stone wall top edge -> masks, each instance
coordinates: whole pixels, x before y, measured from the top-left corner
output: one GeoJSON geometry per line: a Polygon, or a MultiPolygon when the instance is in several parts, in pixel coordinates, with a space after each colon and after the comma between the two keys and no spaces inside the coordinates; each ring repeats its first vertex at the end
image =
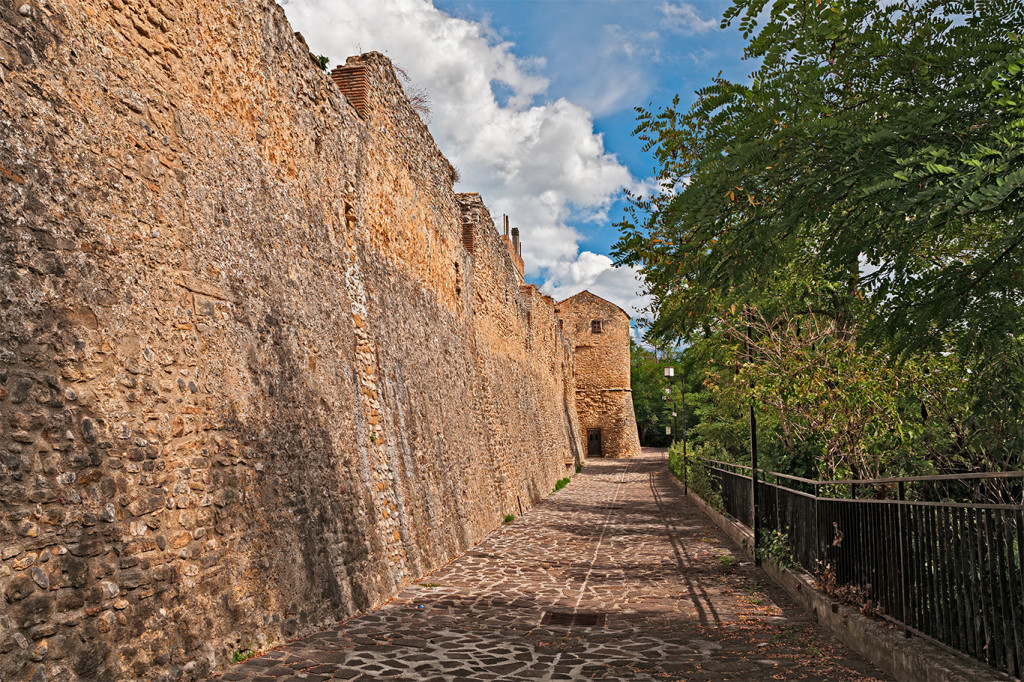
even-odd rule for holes
{"type": "MultiPolygon", "coordinates": [[[[368,84],[371,88],[375,85],[392,88],[401,95],[399,105],[402,111],[391,112],[401,115],[417,129],[415,132],[429,148],[428,153],[435,156],[448,167],[451,185],[454,186],[458,174],[454,165],[440,149],[427,125],[406,92],[394,62],[387,56],[375,50],[347,57],[344,66],[359,65],[371,67],[376,73],[377,82],[368,84]]],[[[372,113],[383,113],[378,106],[374,112],[376,101],[369,97],[368,102],[371,113],[371,117],[367,124],[372,123],[372,118],[372,113]]]]}
{"type": "MultiPolygon", "coordinates": [[[[478,235],[480,239],[474,243],[474,248],[478,253],[486,249],[488,258],[498,260],[506,274],[515,277],[517,272],[511,253],[506,246],[488,209],[480,194],[476,192],[456,192],[456,198],[464,217],[469,219],[477,229],[484,228],[485,232],[478,235]]],[[[569,343],[559,326],[554,311],[554,299],[550,296],[542,293],[534,284],[523,284],[518,286],[519,301],[525,308],[534,309],[536,300],[549,309],[551,323],[555,328],[557,343],[569,343]]],[[[531,318],[531,324],[540,323],[540,318],[531,318]]]]}

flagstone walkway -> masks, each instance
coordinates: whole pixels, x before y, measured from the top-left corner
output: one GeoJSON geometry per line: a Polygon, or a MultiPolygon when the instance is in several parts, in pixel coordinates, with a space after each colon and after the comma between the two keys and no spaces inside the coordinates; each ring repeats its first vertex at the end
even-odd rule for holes
{"type": "Polygon", "coordinates": [[[235,666],[224,673],[223,680],[508,680],[638,680],[887,679],[867,662],[831,638],[764,576],[668,479],[663,452],[649,451],[635,460],[591,460],[565,489],[549,497],[512,524],[501,528],[458,559],[406,589],[382,608],[235,666]]]}

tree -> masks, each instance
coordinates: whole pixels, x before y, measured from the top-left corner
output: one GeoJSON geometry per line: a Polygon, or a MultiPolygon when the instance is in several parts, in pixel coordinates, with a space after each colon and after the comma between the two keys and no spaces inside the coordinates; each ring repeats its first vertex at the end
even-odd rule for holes
{"type": "MultiPolygon", "coordinates": [[[[631,388],[635,415],[641,443],[647,445],[662,445],[681,439],[683,421],[681,413],[683,402],[682,390],[686,391],[687,400],[692,400],[703,379],[703,371],[695,368],[692,357],[683,351],[650,349],[635,343],[631,338],[631,388]],[[675,368],[675,379],[667,380],[664,376],[664,369],[670,366],[675,368]],[[672,434],[664,434],[664,428],[670,426],[674,427],[672,434]],[[673,417],[673,412],[677,413],[678,417],[673,417]]],[[[700,421],[691,413],[687,421],[689,427],[695,427],[700,421]]]]}
{"type": "Polygon", "coordinates": [[[636,197],[613,252],[619,263],[639,266],[653,301],[649,338],[663,342],[722,339],[722,324],[738,308],[750,308],[771,325],[787,316],[810,314],[832,318],[839,343],[858,335],[854,357],[865,364],[930,361],[954,352],[967,383],[958,389],[970,404],[961,441],[990,467],[1019,466],[1024,438],[1024,45],[1024,9],[1018,0],[904,0],[890,4],[869,0],[776,0],[763,27],[757,26],[767,0],[735,0],[722,25],[737,23],[749,41],[744,57],[760,61],[748,85],[715,78],[686,112],[677,98],[663,111],[638,110],[637,135],[656,159],[662,191],[651,197],[636,197]]]}
{"type": "Polygon", "coordinates": [[[637,135],[654,154],[664,191],[653,197],[637,197],[614,252],[620,263],[639,265],[655,301],[652,334],[665,339],[699,330],[721,302],[749,302],[776,284],[776,273],[795,266],[869,300],[878,314],[867,331],[884,334],[897,350],[954,345],[966,353],[989,353],[1022,334],[1024,289],[1024,47],[1020,34],[1024,13],[1019,2],[972,0],[906,0],[888,5],[872,0],[777,0],[766,25],[756,33],[756,22],[767,0],[735,0],[722,25],[737,21],[750,40],[745,57],[762,61],[748,86],[716,78],[686,114],[679,111],[679,100],[658,113],[639,108],[637,135]]]}
{"type": "Polygon", "coordinates": [[[664,428],[665,423],[671,424],[671,417],[664,396],[663,365],[654,352],[637,344],[631,339],[630,343],[631,371],[631,386],[634,411],[641,443],[647,443],[649,433],[654,429],[664,428]]]}
{"type": "Polygon", "coordinates": [[[752,311],[745,320],[753,340],[751,356],[740,373],[756,404],[773,415],[778,424],[775,434],[792,461],[800,461],[812,442],[817,448],[812,475],[821,479],[876,478],[891,475],[925,475],[937,469],[961,470],[963,447],[957,440],[964,432],[965,411],[964,376],[956,357],[922,353],[896,367],[877,349],[858,345],[854,336],[839,327],[836,319],[809,313],[797,316],[783,314],[769,320],[752,311]]]}

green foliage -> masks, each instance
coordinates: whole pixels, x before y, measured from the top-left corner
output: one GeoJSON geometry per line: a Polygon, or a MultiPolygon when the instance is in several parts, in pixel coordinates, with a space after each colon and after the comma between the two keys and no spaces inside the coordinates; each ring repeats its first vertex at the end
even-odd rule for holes
{"type": "Polygon", "coordinates": [[[748,85],[715,78],[687,112],[678,99],[661,112],[638,109],[637,135],[656,160],[662,192],[635,198],[614,253],[619,262],[639,266],[653,299],[649,340],[668,344],[685,338],[691,360],[706,372],[692,403],[699,422],[690,432],[696,447],[722,458],[740,458],[749,448],[746,413],[752,403],[758,410],[763,464],[793,473],[832,475],[925,472],[930,468],[1019,469],[1024,448],[1024,144],[1024,7],[1020,4],[978,0],[827,1],[789,0],[755,0],[734,0],[723,24],[737,24],[749,40],[745,57],[760,62],[748,85]],[[753,348],[744,346],[746,326],[756,327],[753,348]]]}
{"type": "Polygon", "coordinates": [[[1024,45],[1019,34],[1024,18],[1020,4],[950,0],[810,2],[806,0],[777,0],[763,29],[755,27],[766,0],[736,0],[726,14],[725,25],[737,21],[750,40],[744,56],[762,62],[748,86],[715,78],[685,114],[677,101],[660,113],[639,109],[637,135],[656,158],[664,191],[655,197],[635,197],[634,210],[614,251],[621,262],[641,265],[658,314],[653,332],[671,339],[700,328],[719,305],[758,300],[790,266],[840,286],[855,287],[879,312],[872,331],[884,331],[901,350],[927,347],[943,349],[951,333],[966,351],[1024,331],[1020,307],[1024,261],[1024,226],[1018,218],[1024,208],[1024,45]]]}
{"type": "Polygon", "coordinates": [[[681,444],[674,444],[669,447],[668,454],[668,468],[671,474],[680,480],[684,479],[682,448],[681,444]]]}
{"type": "MultiPolygon", "coordinates": [[[[685,391],[687,404],[692,398],[691,393],[700,386],[703,374],[693,363],[684,352],[650,350],[631,341],[631,385],[634,408],[641,444],[654,446],[667,445],[682,438],[683,418],[683,391],[685,391]],[[676,376],[669,380],[664,376],[665,367],[674,367],[676,376]],[[672,427],[673,431],[671,435],[664,434],[666,427],[672,427]],[[671,416],[674,411],[678,417],[671,416]]],[[[688,431],[700,421],[690,410],[687,420],[688,431]]]]}
{"type": "MultiPolygon", "coordinates": [[[[724,332],[713,334],[697,341],[684,351],[686,361],[703,380],[687,393],[690,419],[689,437],[690,453],[693,457],[748,464],[750,451],[749,406],[752,397],[748,377],[740,372],[743,367],[741,347],[724,332]]],[[[778,427],[778,419],[773,413],[758,409],[758,422],[761,465],[770,468],[781,467],[786,471],[800,475],[807,473],[808,467],[814,467],[810,453],[802,453],[795,447],[795,454],[786,451],[775,435],[778,427]]]]}
{"type": "Polygon", "coordinates": [[[328,56],[322,55],[317,55],[316,59],[322,71],[327,71],[327,67],[329,66],[330,60],[328,56]]]}
{"type": "Polygon", "coordinates": [[[665,426],[672,423],[671,409],[664,397],[665,380],[662,373],[664,366],[655,353],[637,344],[631,338],[630,349],[631,387],[634,411],[641,443],[646,444],[660,440],[659,436],[664,433],[665,426]]]}
{"type": "Polygon", "coordinates": [[[687,457],[685,468],[685,479],[681,443],[674,443],[668,450],[668,469],[677,479],[686,481],[690,490],[699,496],[713,508],[721,513],[725,513],[725,505],[720,493],[708,473],[707,466],[702,459],[695,458],[692,454],[687,457]]]}
{"type": "Polygon", "coordinates": [[[506,524],[510,524],[514,522],[516,518],[514,514],[510,513],[509,513],[504,516],[503,523],[506,524]]]}
{"type": "Polygon", "coordinates": [[[794,567],[797,565],[792,555],[788,534],[777,531],[761,533],[759,539],[759,544],[756,550],[756,556],[762,561],[769,561],[782,570],[794,567]]]}
{"type": "Polygon", "coordinates": [[[580,463],[576,465],[575,469],[575,473],[577,473],[577,474],[581,472],[583,468],[583,465],[584,464],[580,463]]]}
{"type": "Polygon", "coordinates": [[[725,569],[730,569],[734,567],[738,564],[738,560],[734,556],[730,555],[723,555],[718,558],[718,562],[719,566],[725,569]]]}
{"type": "Polygon", "coordinates": [[[852,322],[840,330],[834,317],[811,314],[793,315],[783,312],[769,319],[753,308],[747,315],[723,315],[719,332],[697,342],[686,352],[703,357],[707,367],[703,388],[689,397],[699,422],[690,432],[693,456],[749,464],[749,405],[754,404],[758,419],[759,465],[764,468],[811,478],[837,479],[891,475],[924,475],[941,470],[963,470],[977,455],[966,438],[972,417],[965,367],[957,356],[921,352],[896,366],[881,350],[857,343],[852,322]],[[749,330],[753,338],[748,349],[734,342],[749,330]]]}
{"type": "Polygon", "coordinates": [[[244,650],[236,650],[232,655],[232,663],[235,664],[245,661],[255,656],[257,652],[254,646],[250,645],[250,647],[244,650]]]}
{"type": "Polygon", "coordinates": [[[562,478],[557,481],[555,485],[554,491],[558,491],[562,489],[569,484],[570,480],[569,478],[562,478]]]}
{"type": "Polygon", "coordinates": [[[921,352],[897,366],[876,349],[857,344],[852,326],[839,328],[835,319],[809,314],[797,316],[779,315],[769,321],[754,312],[746,317],[754,336],[752,360],[740,371],[754,404],[775,421],[774,438],[789,457],[774,456],[770,467],[823,479],[870,478],[888,475],[919,475],[931,473],[936,465],[949,469],[961,468],[963,453],[953,437],[963,431],[968,412],[964,396],[965,378],[957,357],[921,352]]]}

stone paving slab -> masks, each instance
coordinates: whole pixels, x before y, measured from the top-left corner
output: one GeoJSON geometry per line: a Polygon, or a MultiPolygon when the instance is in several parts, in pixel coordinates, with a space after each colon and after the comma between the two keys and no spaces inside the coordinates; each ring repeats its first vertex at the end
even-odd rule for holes
{"type": "Polygon", "coordinates": [[[763,574],[669,481],[663,454],[649,452],[633,460],[591,460],[564,490],[552,495],[512,524],[501,528],[464,555],[410,587],[381,608],[227,669],[223,680],[418,680],[444,682],[479,680],[712,680],[813,679],[874,680],[888,678],[852,651],[835,641],[763,574]],[[569,624],[545,623],[546,612],[557,612],[569,624]],[[588,626],[587,615],[605,622],[588,626]]]}

